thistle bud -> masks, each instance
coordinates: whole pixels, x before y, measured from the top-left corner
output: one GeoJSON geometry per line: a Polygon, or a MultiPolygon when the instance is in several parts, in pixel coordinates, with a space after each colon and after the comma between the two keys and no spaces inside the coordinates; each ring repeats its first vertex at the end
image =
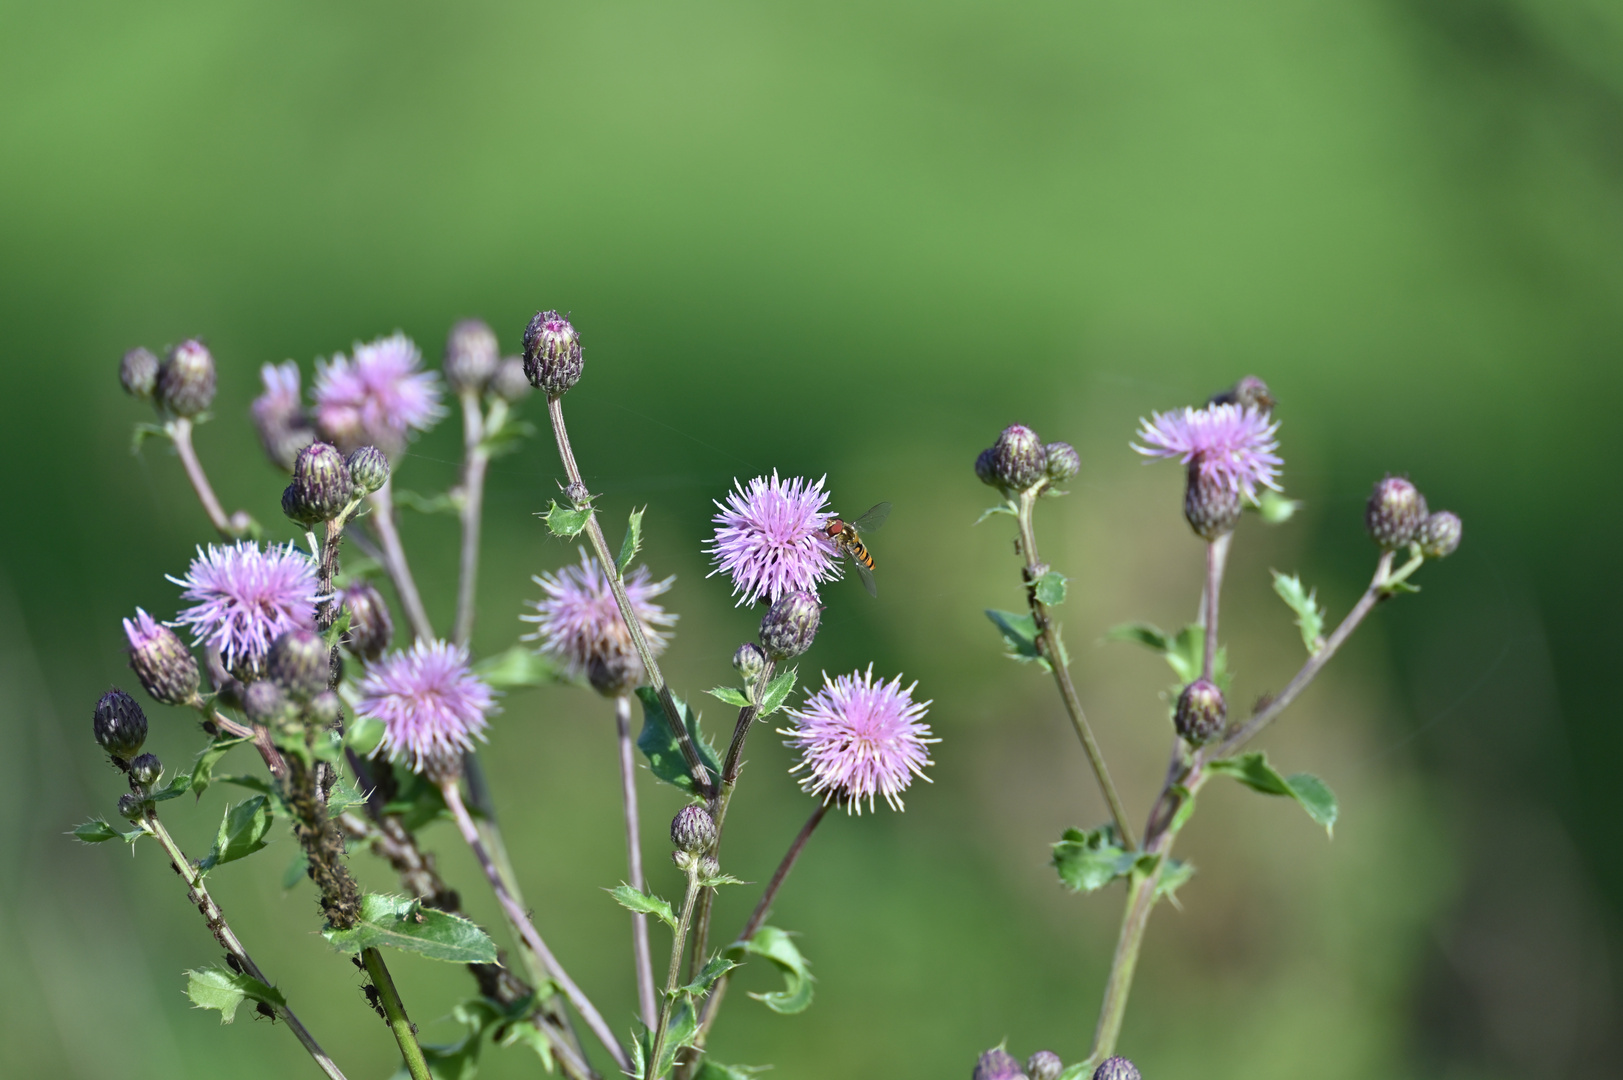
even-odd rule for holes
{"type": "Polygon", "coordinates": [[[975,461],[975,473],[982,482],[990,486],[998,486],[998,480],[995,469],[995,448],[989,447],[980,452],[975,461]]]}
{"type": "Polygon", "coordinates": [[[639,657],[633,653],[619,649],[593,652],[586,662],[586,673],[589,684],[601,694],[607,697],[616,697],[634,688],[644,680],[643,668],[639,657]]]}
{"type": "Polygon", "coordinates": [[[163,769],[160,759],[153,753],[143,753],[130,762],[128,773],[132,782],[144,786],[150,786],[156,783],[161,777],[163,769]]]}
{"type": "Polygon", "coordinates": [[[796,590],[787,592],[771,605],[760,626],[760,643],[766,654],[775,660],[791,659],[804,653],[811,647],[819,625],[822,607],[815,595],[806,591],[796,590]]]}
{"type": "Polygon", "coordinates": [[[1008,489],[1019,491],[1027,489],[1044,479],[1047,466],[1046,452],[1037,434],[1027,427],[1016,424],[1005,428],[992,448],[992,471],[997,484],[1008,489]]]}
{"type": "Polygon", "coordinates": [[[171,348],[157,373],[155,392],[157,402],[166,411],[177,416],[190,417],[205,411],[213,401],[216,389],[215,362],[208,349],[197,339],[189,339],[171,348]]]}
{"type": "Polygon", "coordinates": [[[120,382],[126,392],[133,397],[143,400],[150,400],[155,390],[160,364],[155,355],[143,346],[127,351],[122,358],[119,371],[120,382]]]}
{"type": "Polygon", "coordinates": [[[148,728],[147,719],[137,702],[122,690],[115,688],[103,695],[96,705],[93,716],[93,733],[98,744],[120,764],[135,756],[144,744],[148,728]]]}
{"type": "Polygon", "coordinates": [[[1248,374],[1239,380],[1233,387],[1213,395],[1208,402],[1209,405],[1235,404],[1244,409],[1254,409],[1265,414],[1269,414],[1276,403],[1263,379],[1248,374]]]}
{"type": "Polygon", "coordinates": [[[185,705],[197,698],[200,682],[200,672],[196,659],[171,629],[155,621],[144,610],[138,609],[136,620],[124,619],[123,624],[130,646],[130,665],[148,694],[159,702],[171,705],[185,705]]]}
{"type": "Polygon", "coordinates": [[[747,681],[752,681],[759,677],[766,665],[766,657],[761,648],[753,643],[740,644],[732,659],[732,667],[747,681]]]}
{"type": "Polygon", "coordinates": [[[1400,550],[1411,541],[1427,515],[1424,500],[1417,488],[1406,478],[1388,475],[1375,485],[1366,507],[1365,524],[1370,535],[1385,551],[1400,550]]]}
{"type": "Polygon", "coordinates": [[[717,832],[713,819],[703,806],[689,805],[678,812],[671,823],[671,836],[673,844],[680,850],[691,855],[699,855],[709,850],[715,844],[717,832]]]}
{"type": "Polygon", "coordinates": [[[301,451],[294,464],[292,481],[283,492],[282,508],[289,518],[301,524],[309,525],[334,519],[352,502],[355,492],[345,460],[337,448],[328,443],[316,442],[301,451]]]}
{"type": "Polygon", "coordinates": [[[985,1052],[980,1056],[972,1073],[972,1080],[1028,1080],[1019,1062],[1000,1045],[985,1052]]]}
{"type": "Polygon", "coordinates": [[[1188,468],[1184,509],[1186,520],[1195,533],[1209,543],[1232,531],[1239,519],[1243,508],[1241,494],[1218,476],[1210,475],[1200,468],[1199,462],[1191,462],[1188,468]]]}
{"type": "Polygon", "coordinates": [[[323,690],[311,699],[307,708],[311,720],[321,728],[331,728],[343,719],[343,703],[341,697],[333,690],[323,690]]]}
{"type": "Polygon", "coordinates": [[[292,709],[285,692],[279,684],[270,680],[259,680],[247,685],[241,692],[243,712],[251,722],[261,725],[272,726],[288,718],[292,709]]]}
{"type": "Polygon", "coordinates": [[[340,640],[355,655],[367,661],[376,661],[390,645],[393,631],[392,621],[386,601],[379,591],[367,581],[357,580],[342,590],[339,596],[340,610],[348,612],[350,617],[348,628],[340,640]]]}
{"type": "Polygon", "coordinates": [[[331,673],[330,650],[320,636],[310,630],[294,629],[285,632],[273,643],[267,655],[266,671],[270,679],[278,683],[287,694],[296,701],[305,701],[328,688],[331,673]]]}
{"type": "Polygon", "coordinates": [[[1102,1062],[1094,1072],[1091,1080],[1141,1080],[1140,1072],[1132,1062],[1124,1057],[1114,1056],[1102,1062]]]}
{"type": "Polygon", "coordinates": [[[350,453],[345,462],[349,478],[357,493],[372,493],[382,488],[389,478],[391,468],[386,454],[376,446],[366,445],[358,448],[350,453]]]}
{"type": "Polygon", "coordinates": [[[121,817],[133,821],[141,817],[144,812],[145,805],[143,800],[132,792],[120,796],[117,805],[117,810],[121,817]]]}
{"type": "Polygon", "coordinates": [[[556,311],[537,312],[529,323],[523,337],[523,359],[524,369],[530,383],[550,396],[561,395],[573,386],[581,376],[583,364],[582,352],[578,334],[569,321],[556,311]]]}
{"type": "Polygon", "coordinates": [[[1425,557],[1434,559],[1448,556],[1456,550],[1462,537],[1462,523],[1458,516],[1448,511],[1440,511],[1428,515],[1417,531],[1415,539],[1425,557]]]}
{"type": "Polygon", "coordinates": [[[532,392],[533,388],[525,372],[525,367],[521,358],[515,356],[503,359],[497,367],[488,384],[489,391],[501,399],[510,403],[521,400],[532,392]]]}
{"type": "Polygon", "coordinates": [[[1055,1052],[1047,1050],[1039,1050],[1028,1059],[1025,1070],[1030,1080],[1057,1080],[1064,1067],[1062,1060],[1055,1052]]]}
{"type": "Polygon", "coordinates": [[[1200,745],[1210,741],[1222,731],[1226,716],[1226,704],[1223,694],[1216,684],[1202,677],[1187,685],[1179,696],[1174,713],[1174,722],[1178,734],[1193,745],[1200,745]]]}
{"type": "Polygon", "coordinates": [[[457,393],[482,392],[500,362],[499,348],[496,335],[486,323],[477,319],[466,319],[455,324],[448,335],[443,364],[444,376],[451,389],[457,393]]]}
{"type": "Polygon", "coordinates": [[[1055,442],[1045,445],[1047,477],[1053,482],[1062,482],[1074,478],[1080,471],[1081,462],[1079,452],[1068,443],[1055,442]]]}

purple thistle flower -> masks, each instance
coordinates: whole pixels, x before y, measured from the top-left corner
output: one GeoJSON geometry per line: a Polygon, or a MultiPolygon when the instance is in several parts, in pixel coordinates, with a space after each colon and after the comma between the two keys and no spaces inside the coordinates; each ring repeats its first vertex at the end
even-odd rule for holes
{"type": "Polygon", "coordinates": [[[470,671],[467,649],[440,641],[418,641],[408,650],[395,652],[369,667],[358,687],[357,715],[382,721],[386,731],[373,756],[386,752],[392,761],[406,760],[414,771],[422,772],[427,764],[452,760],[473,747],[473,737],[482,739],[488,716],[495,709],[492,690],[470,671]]]}
{"type": "Polygon", "coordinates": [[[393,456],[401,452],[410,433],[429,429],[443,414],[437,372],[420,370],[421,352],[408,337],[400,333],[354,346],[352,359],[337,353],[329,363],[318,362],[314,394],[317,424],[323,436],[347,452],[364,445],[374,445],[393,456]]]}
{"type": "Polygon", "coordinates": [[[195,644],[211,646],[219,651],[228,667],[257,666],[278,636],[289,630],[314,628],[315,605],[321,600],[315,566],[311,559],[292,545],[272,545],[262,549],[254,542],[240,541],[233,545],[200,547],[184,578],[168,577],[183,588],[182,599],[196,602],[179,613],[173,625],[191,627],[195,644]]]}
{"type": "Polygon", "coordinates": [[[792,736],[784,745],[801,751],[801,760],[790,772],[808,771],[800,780],[803,791],[843,802],[849,812],[861,813],[860,801],[866,797],[872,810],[876,796],[883,796],[893,809],[902,810],[901,794],[917,775],[923,779],[923,767],[932,764],[926,746],[937,741],[922,718],[931,702],[914,702],[911,695],[917,683],[902,690],[899,675],[889,683],[874,680],[871,663],[867,671],[831,679],[824,673],[824,687],[812,695],[803,708],[786,710],[796,722],[794,729],[780,729],[778,733],[792,736]]]}
{"type": "Polygon", "coordinates": [[[264,392],[252,402],[251,411],[256,423],[263,425],[267,423],[285,423],[298,416],[302,409],[301,396],[301,378],[297,364],[291,359],[280,365],[266,364],[260,369],[264,392]]]}
{"type": "Polygon", "coordinates": [[[1277,423],[1270,423],[1267,415],[1251,407],[1243,408],[1236,404],[1218,404],[1199,409],[1191,408],[1156,414],[1152,420],[1141,420],[1140,438],[1148,445],[1132,447],[1148,457],[1175,458],[1198,469],[1203,478],[1216,481],[1228,490],[1241,493],[1255,500],[1257,485],[1279,490],[1276,477],[1283,460],[1275,453],[1277,423]]]}
{"type": "Polygon", "coordinates": [[[787,591],[802,590],[815,594],[819,581],[840,579],[841,572],[835,544],[824,531],[830,516],[822,479],[814,483],[798,477],[782,482],[775,469],[770,479],[757,476],[746,487],[735,480],[735,490],[728,494],[726,504],[715,502],[721,512],[712,519],[717,524],[712,547],[705,549],[718,563],[710,575],[725,572],[731,577],[739,606],[764,598],[773,602],[787,591]]]}
{"type": "MultiPolygon", "coordinates": [[[[569,677],[585,677],[591,659],[620,659],[635,658],[631,637],[600,564],[582,549],[580,566],[565,566],[555,574],[543,574],[532,578],[547,594],[543,600],[530,602],[537,614],[519,616],[522,620],[536,624],[536,631],[524,639],[541,642],[541,652],[561,660],[569,677]]],[[[664,651],[672,635],[662,628],[672,626],[678,618],[652,600],[670,589],[674,576],[655,582],[646,566],[641,566],[626,577],[624,585],[650,649],[656,657],[664,651]]]]}

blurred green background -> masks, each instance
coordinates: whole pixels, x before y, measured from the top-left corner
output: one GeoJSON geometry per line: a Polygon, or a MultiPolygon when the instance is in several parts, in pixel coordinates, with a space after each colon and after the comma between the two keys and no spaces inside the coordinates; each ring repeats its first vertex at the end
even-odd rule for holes
{"type": "MultiPolygon", "coordinates": [[[[294,1039],[245,1015],[230,1029],[187,1007],[181,973],[218,955],[154,848],[77,847],[65,830],[113,807],[120,785],[89,741],[90,707],[110,683],[130,684],[118,619],[139,604],[166,618],[205,520],[163,445],[129,454],[130,425],[147,417],[115,384],[122,350],[203,334],[221,362],[217,418],[198,439],[222,498],[290,536],[245,413],[262,362],[321,357],[400,327],[436,359],[454,319],[484,316],[510,349],[538,306],[568,309],[584,334],[586,377],[566,399],[577,451],[611,518],[649,503],[648,564],[678,577],[670,677],[690,697],[728,677],[726,656],[754,627],[701,557],[711,504],[737,476],[825,473],[844,513],[889,498],[897,510],[877,542],[880,600],[839,585],[804,673],[866,666],[919,679],[942,743],[906,810],[825,824],[785,892],[775,922],[796,929],[820,979],[812,1009],[789,1019],[732,996],[712,1044],[721,1061],[777,1064],[777,1077],[959,1077],[987,1045],[1086,1053],[1121,897],[1063,895],[1045,861],[1062,827],[1098,824],[1104,812],[1048,680],[1004,660],[981,609],[1020,603],[1006,519],[970,526],[990,495],[970,472],[975,453],[1016,419],[1083,450],[1084,474],[1040,519],[1046,557],[1074,579],[1063,617],[1086,704],[1136,817],[1152,798],[1167,746],[1161,661],[1099,637],[1131,617],[1176,626],[1194,616],[1201,550],[1180,520],[1178,469],[1142,466],[1127,447],[1137,416],[1192,402],[1252,371],[1276,390],[1288,488],[1307,510],[1285,529],[1240,529],[1224,615],[1240,701],[1285,683],[1301,648],[1266,571],[1301,571],[1339,618],[1374,566],[1359,514],[1371,481],[1400,470],[1466,522],[1464,547],[1376,617],[1264,743],[1282,768],[1319,772],[1343,803],[1333,843],[1290,805],[1214,785],[1180,847],[1201,872],[1154,920],[1122,1046],[1150,1078],[1613,1077],[1622,1044],[1623,870],[1612,789],[1623,748],[1616,683],[1623,252],[1623,8],[1593,0],[1362,0],[1349,4],[933,3],[0,5],[0,338],[6,380],[0,554],[0,1072],[17,1077],[314,1076],[294,1039]]],[[[588,692],[560,687],[510,695],[486,756],[526,891],[556,952],[618,1023],[633,1010],[625,916],[601,890],[623,876],[610,711],[588,692]]],[[[323,946],[308,885],[282,893],[288,840],[217,875],[219,898],[248,945],[354,1080],[387,1077],[397,1057],[347,965],[323,946]]],[[[478,650],[511,644],[531,574],[574,558],[530,516],[555,492],[556,454],[545,437],[492,468],[478,650]]],[[[784,774],[788,753],[762,730],[729,829],[729,870],[763,881],[811,805],[784,774]]],[[[454,1038],[446,1013],[472,985],[459,970],[404,958],[395,966],[425,1039],[454,1038]]],[[[408,515],[403,526],[435,620],[451,619],[454,525],[408,515]]],[[[452,482],[460,437],[450,422],[416,444],[398,482],[426,493],[452,482]]],[[[645,833],[658,887],[677,888],[662,845],[673,793],[647,784],[645,833]]],[[[477,917],[498,922],[451,830],[429,834],[477,917]]],[[[188,718],[153,706],[153,748],[175,766],[200,742],[188,718]]],[[[185,844],[202,852],[227,793],[167,813],[185,844]]],[[[517,1051],[487,1055],[487,1077],[532,1075],[517,1051]]],[[[754,897],[738,889],[718,918],[734,927],[754,897]]],[[[387,888],[388,872],[357,852],[364,881],[387,888]]]]}

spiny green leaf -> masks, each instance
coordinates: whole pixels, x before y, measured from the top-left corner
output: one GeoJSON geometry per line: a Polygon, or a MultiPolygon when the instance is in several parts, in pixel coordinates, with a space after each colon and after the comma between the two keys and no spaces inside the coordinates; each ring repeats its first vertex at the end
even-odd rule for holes
{"type": "Polygon", "coordinates": [[[1299,628],[1303,642],[1310,655],[1316,655],[1326,646],[1323,635],[1325,610],[1316,601],[1316,590],[1307,590],[1296,575],[1288,576],[1272,570],[1274,590],[1297,615],[1296,623],[1299,628]]]}
{"type": "Polygon", "coordinates": [[[1066,598],[1068,579],[1058,571],[1048,570],[1035,584],[1035,594],[1038,600],[1049,606],[1055,606],[1063,603],[1066,598]]]}
{"type": "MultiPolygon", "coordinates": [[[[695,792],[694,784],[672,726],[666,717],[660,698],[653,688],[644,686],[637,689],[636,693],[644,708],[644,725],[637,741],[638,747],[648,761],[650,770],[659,778],[691,794],[695,792]]],[[[712,778],[719,776],[720,767],[716,751],[702,735],[698,718],[681,698],[674,698],[685,728],[703,764],[712,778]]]]}
{"type": "Polygon", "coordinates": [[[569,509],[561,506],[554,500],[549,503],[548,510],[537,516],[543,516],[549,529],[554,536],[567,539],[575,537],[585,529],[592,513],[590,505],[580,509],[569,509]]]}
{"type": "Polygon", "coordinates": [[[495,689],[510,689],[539,686],[558,681],[560,676],[557,666],[533,649],[522,645],[514,645],[508,649],[478,662],[471,668],[486,684],[495,689]]]}
{"type": "Polygon", "coordinates": [[[237,1009],[246,998],[277,1009],[286,1009],[286,1000],[279,991],[247,975],[218,966],[210,966],[200,971],[188,970],[187,995],[194,1007],[220,1011],[222,1024],[232,1023],[237,1009]]]}
{"type": "Polygon", "coordinates": [[[1063,884],[1074,892],[1093,892],[1131,873],[1137,853],[1127,851],[1121,847],[1112,824],[1086,832],[1072,828],[1065,829],[1061,841],[1053,844],[1052,862],[1063,884]]]}
{"type": "Polygon", "coordinates": [[[357,806],[365,804],[367,797],[365,793],[361,792],[353,780],[347,777],[339,780],[329,793],[327,804],[327,813],[329,818],[334,818],[357,806]]]}
{"type": "Polygon", "coordinates": [[[1207,771],[1230,776],[1260,793],[1291,798],[1299,802],[1314,821],[1327,829],[1327,834],[1333,834],[1333,827],[1338,815],[1338,807],[1334,796],[1325,784],[1312,774],[1300,773],[1284,778],[1267,761],[1265,752],[1251,752],[1231,758],[1214,760],[1206,765],[1207,771]]]}
{"type": "Polygon", "coordinates": [[[608,891],[621,905],[634,912],[654,915],[674,931],[678,924],[670,903],[662,898],[640,892],[627,884],[623,883],[608,891]]]}
{"type": "Polygon", "coordinates": [[[168,785],[148,796],[147,802],[161,802],[180,797],[189,791],[191,786],[191,774],[183,773],[172,778],[168,785]]]}
{"type": "Polygon", "coordinates": [[[347,725],[344,734],[345,746],[363,758],[369,756],[381,742],[386,730],[382,721],[374,717],[361,716],[356,718],[347,725]]]}
{"type": "Polygon", "coordinates": [[[369,893],[362,897],[361,921],[349,930],[326,929],[322,932],[329,942],[342,953],[357,954],[368,947],[391,947],[416,953],[431,959],[459,963],[490,963],[496,961],[496,948],[490,937],[474,923],[459,916],[423,906],[417,898],[369,893]]]}
{"type": "Polygon", "coordinates": [[[706,693],[728,705],[740,708],[748,707],[751,703],[748,697],[741,691],[733,687],[719,686],[706,693]]]}
{"type": "Polygon", "coordinates": [[[1192,864],[1173,858],[1169,858],[1161,873],[1156,885],[1155,898],[1158,901],[1164,898],[1172,901],[1175,907],[1179,907],[1175,894],[1177,889],[1187,882],[1194,874],[1195,868],[1192,864]]]}
{"type": "Polygon", "coordinates": [[[711,876],[699,876],[699,886],[707,888],[713,888],[724,885],[741,884],[750,884],[741,879],[727,874],[718,874],[711,876]]]}
{"type": "Polygon", "coordinates": [[[706,963],[692,982],[678,988],[677,993],[695,997],[706,993],[721,975],[739,966],[737,963],[723,955],[715,955],[706,963]]]}
{"type": "Polygon", "coordinates": [[[791,669],[774,677],[766,687],[758,714],[758,719],[763,719],[779,709],[785,702],[794,689],[797,675],[797,669],[791,669]]]}
{"type": "Polygon", "coordinates": [[[1022,663],[1034,661],[1048,671],[1050,663],[1042,655],[1037,643],[1037,631],[1034,617],[1029,614],[1023,615],[995,609],[988,609],[985,613],[1003,637],[1008,657],[1022,663]]]}
{"type": "Polygon", "coordinates": [[[198,865],[199,872],[204,875],[218,866],[244,858],[268,846],[265,837],[272,825],[273,817],[267,797],[260,794],[226,810],[219,827],[213,849],[198,865]]]}
{"type": "Polygon", "coordinates": [[[640,551],[642,543],[642,521],[646,508],[640,510],[634,509],[630,512],[628,528],[616,561],[616,570],[622,574],[640,551]]]}
{"type": "Polygon", "coordinates": [[[126,831],[121,831],[103,819],[96,818],[77,826],[72,833],[78,840],[87,843],[98,843],[120,838],[130,845],[146,833],[139,827],[126,831]]]}
{"type": "Polygon", "coordinates": [[[794,944],[789,934],[775,927],[763,926],[748,941],[736,942],[726,950],[730,956],[756,955],[766,959],[779,969],[785,980],[785,989],[778,991],[750,995],[765,1004],[774,1011],[786,1015],[799,1013],[809,1006],[813,996],[812,981],[807,962],[794,944]]]}
{"type": "Polygon", "coordinates": [[[393,490],[393,499],[396,504],[425,515],[440,514],[458,515],[461,509],[461,500],[448,493],[437,493],[426,497],[407,489],[397,488],[393,490]]]}
{"type": "Polygon", "coordinates": [[[212,770],[225,755],[233,748],[249,741],[246,737],[223,736],[215,739],[199,755],[190,776],[190,789],[199,799],[212,782],[212,770]]]}

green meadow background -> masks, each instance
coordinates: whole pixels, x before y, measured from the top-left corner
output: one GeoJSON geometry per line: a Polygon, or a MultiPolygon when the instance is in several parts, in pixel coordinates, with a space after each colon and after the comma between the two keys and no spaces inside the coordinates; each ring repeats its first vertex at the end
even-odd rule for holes
{"type": "MultiPolygon", "coordinates": [[[[705,572],[709,513],[736,476],[824,473],[843,513],[891,499],[874,602],[851,581],[830,588],[824,630],[801,673],[865,668],[918,680],[941,744],[905,810],[825,823],[786,889],[774,921],[797,931],[819,981],[811,1010],[789,1018],[732,995],[712,1043],[721,1061],[776,1065],[775,1077],[963,1078],[986,1046],[1086,1054],[1122,896],[1063,894],[1045,860],[1063,827],[1099,824],[1103,807],[1046,677],[1005,661],[982,609],[1020,604],[1008,519],[972,524],[991,496],[972,476],[974,455],[1014,420],[1079,446],[1084,471],[1040,516],[1045,556],[1073,579],[1063,619],[1084,700],[1136,818],[1152,799],[1168,743],[1162,662],[1102,634],[1128,618],[1176,626],[1194,617],[1202,551],[1181,521],[1179,469],[1144,465],[1127,447],[1137,420],[1258,373],[1277,393],[1286,486],[1306,510],[1285,528],[1240,527],[1224,605],[1239,704],[1286,682],[1302,650],[1267,570],[1299,571],[1339,618],[1374,567],[1359,517],[1371,481],[1399,470],[1466,522],[1459,555],[1421,571],[1422,593],[1385,606],[1263,744],[1282,768],[1320,773],[1342,800],[1333,842],[1291,805],[1214,784],[1180,847],[1200,873],[1153,922],[1122,1044],[1150,1079],[1610,1077],[1623,1050],[1623,852],[1617,838],[1620,391],[1623,320],[1623,8],[1593,0],[1376,0],[1232,3],[318,3],[0,4],[0,966],[0,1074],[21,1078],[313,1077],[295,1040],[244,1012],[232,1028],[188,1007],[181,972],[220,957],[153,845],[81,847],[64,835],[121,790],[89,739],[91,705],[110,684],[132,685],[118,619],[140,605],[165,618],[205,521],[165,446],[129,453],[131,425],[148,416],[115,382],[121,352],[202,334],[218,355],[221,391],[198,444],[224,502],[292,536],[245,413],[264,362],[312,360],[401,328],[435,365],[454,319],[483,316],[511,350],[537,307],[569,310],[584,336],[586,375],[565,401],[578,453],[611,521],[648,504],[647,564],[676,578],[670,678],[690,698],[728,677],[727,658],[756,625],[705,572]]],[[[634,1009],[625,915],[602,890],[624,875],[610,709],[588,692],[562,685],[508,695],[484,756],[536,921],[571,971],[622,1028],[634,1009]]],[[[279,829],[271,850],[210,878],[240,935],[353,1080],[384,1080],[399,1060],[349,964],[324,946],[309,885],[279,887],[293,846],[279,829]]],[[[477,651],[511,645],[535,574],[575,558],[531,516],[556,492],[556,453],[545,436],[492,467],[477,651]]],[[[760,729],[729,827],[727,869],[763,881],[812,805],[790,780],[781,739],[760,729]]],[[[426,1040],[455,1038],[447,1013],[473,986],[460,969],[402,957],[395,970],[426,1040]]],[[[450,625],[454,523],[406,515],[403,527],[435,622],[450,625]]],[[[447,421],[398,465],[398,484],[427,494],[451,484],[461,441],[447,421]]],[[[675,891],[663,830],[679,800],[645,776],[646,847],[658,889],[675,891]]],[[[204,852],[229,790],[164,808],[187,848],[204,852]]],[[[450,828],[427,838],[486,925],[500,920],[450,828]]],[[[201,740],[187,716],[153,705],[151,748],[183,768],[201,740]]],[[[535,1059],[491,1050],[484,1077],[534,1076],[535,1059]]],[[[746,914],[755,892],[735,889],[719,907],[722,934],[746,914]]],[[[355,852],[364,883],[389,888],[387,868],[355,852]]]]}

